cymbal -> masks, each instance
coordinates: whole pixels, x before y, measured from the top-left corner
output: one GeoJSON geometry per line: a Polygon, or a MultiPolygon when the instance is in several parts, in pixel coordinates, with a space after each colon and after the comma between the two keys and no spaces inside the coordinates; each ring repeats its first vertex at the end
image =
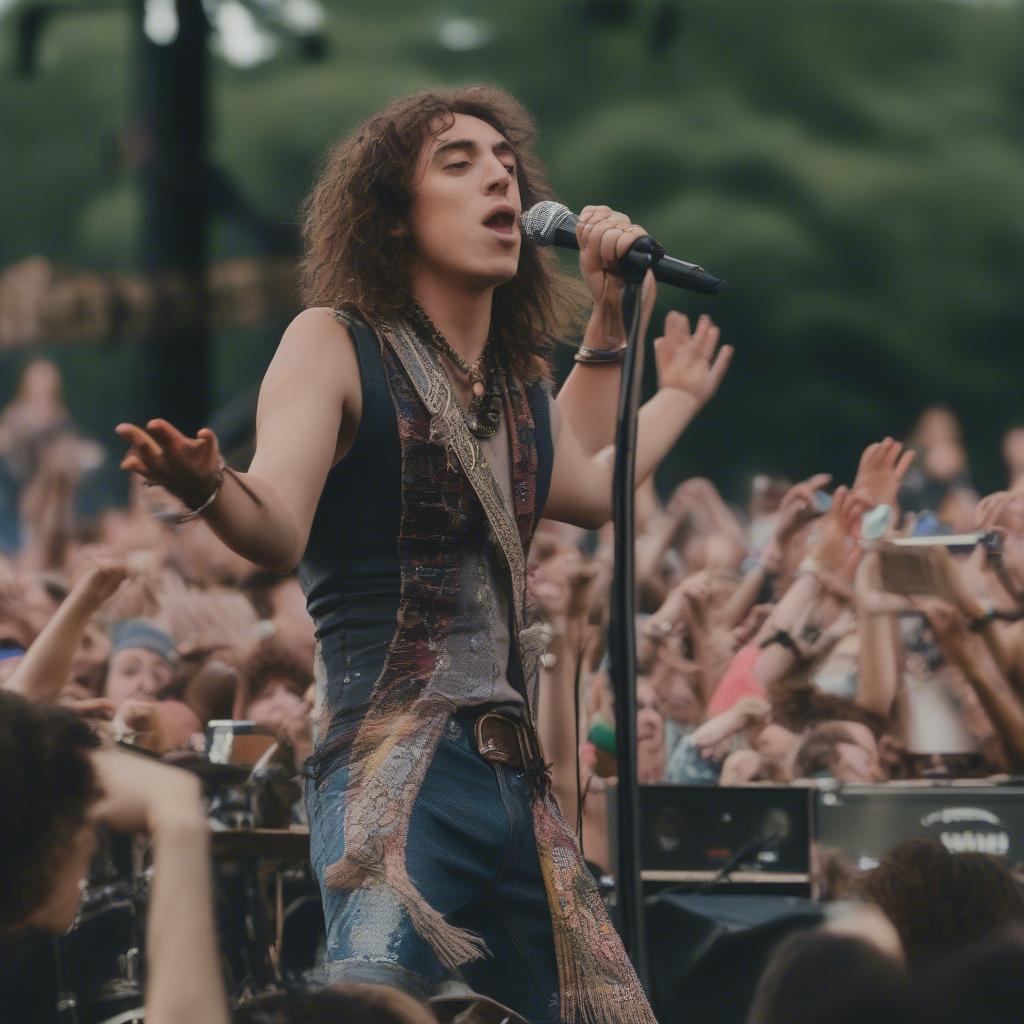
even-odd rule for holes
{"type": "Polygon", "coordinates": [[[212,853],[215,859],[223,860],[264,858],[278,860],[309,861],[309,828],[281,829],[256,829],[235,829],[211,832],[212,853]]]}

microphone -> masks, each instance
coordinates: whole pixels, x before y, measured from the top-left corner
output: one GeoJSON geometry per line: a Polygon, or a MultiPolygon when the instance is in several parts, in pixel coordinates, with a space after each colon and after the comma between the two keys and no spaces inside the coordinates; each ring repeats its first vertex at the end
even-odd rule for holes
{"type": "Polygon", "coordinates": [[[717,884],[730,876],[737,868],[751,857],[766,852],[774,852],[789,836],[792,830],[792,823],[789,815],[783,809],[775,807],[767,810],[757,823],[751,835],[725,862],[714,877],[706,881],[696,890],[698,894],[704,894],[711,891],[717,884]]]}
{"type": "MultiPolygon", "coordinates": [[[[652,237],[646,235],[636,240],[620,261],[620,265],[632,265],[638,270],[644,263],[643,254],[650,254],[652,258],[651,269],[657,280],[670,285],[705,294],[718,294],[726,289],[727,282],[708,273],[700,266],[668,256],[663,249],[652,237]]],[[[579,250],[576,232],[578,217],[562,204],[552,201],[542,201],[520,215],[523,233],[539,246],[554,246],[579,250]]]]}

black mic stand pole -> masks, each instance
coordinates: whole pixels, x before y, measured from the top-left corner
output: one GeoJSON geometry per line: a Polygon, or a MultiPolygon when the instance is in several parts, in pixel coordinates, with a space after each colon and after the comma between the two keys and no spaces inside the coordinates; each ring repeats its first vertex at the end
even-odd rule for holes
{"type": "Polygon", "coordinates": [[[617,856],[616,895],[622,941],[646,990],[648,985],[639,858],[636,697],[635,472],[637,421],[641,393],[644,338],[640,338],[641,288],[644,276],[652,262],[647,252],[642,266],[630,265],[622,299],[623,323],[627,326],[628,338],[621,381],[613,482],[614,558],[609,635],[610,662],[616,713],[616,750],[618,767],[617,804],[617,856]]]}

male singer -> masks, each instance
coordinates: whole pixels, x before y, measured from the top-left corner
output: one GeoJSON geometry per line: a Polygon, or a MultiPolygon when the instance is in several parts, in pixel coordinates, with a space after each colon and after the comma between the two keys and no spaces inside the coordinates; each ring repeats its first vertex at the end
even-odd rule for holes
{"type": "MultiPolygon", "coordinates": [[[[248,473],[225,474],[213,432],[187,437],[163,420],[117,428],[130,447],[122,465],[173,492],[238,553],[273,570],[298,568],[319,640],[318,741],[306,781],[312,860],[323,890],[331,979],[390,983],[424,996],[452,977],[506,1004],[533,1022],[653,1022],[653,1014],[551,793],[533,715],[537,649],[526,606],[526,551],[541,516],[596,529],[611,517],[612,431],[625,338],[617,262],[644,230],[607,206],[587,206],[579,217],[580,268],[594,305],[572,373],[553,402],[546,347],[569,328],[575,288],[520,231],[521,210],[550,195],[532,145],[532,121],[516,100],[494,88],[412,94],[373,116],[333,150],[305,206],[304,309],[289,326],[262,384],[257,419],[257,449],[248,473]]],[[[636,478],[646,480],[720,383],[732,354],[706,317],[691,336],[686,318],[672,312],[656,348],[660,390],[641,410],[636,478]]],[[[647,287],[644,327],[654,299],[647,287]]]]}

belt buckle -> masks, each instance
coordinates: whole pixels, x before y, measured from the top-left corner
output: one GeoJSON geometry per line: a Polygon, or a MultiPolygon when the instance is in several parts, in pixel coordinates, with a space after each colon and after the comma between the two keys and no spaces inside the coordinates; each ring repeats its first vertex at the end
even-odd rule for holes
{"type": "Polygon", "coordinates": [[[509,753],[501,748],[493,736],[485,738],[483,734],[486,724],[490,718],[507,725],[512,724],[505,718],[493,712],[486,712],[478,717],[474,723],[474,733],[479,754],[486,760],[495,763],[508,764],[511,759],[509,753]]]}

